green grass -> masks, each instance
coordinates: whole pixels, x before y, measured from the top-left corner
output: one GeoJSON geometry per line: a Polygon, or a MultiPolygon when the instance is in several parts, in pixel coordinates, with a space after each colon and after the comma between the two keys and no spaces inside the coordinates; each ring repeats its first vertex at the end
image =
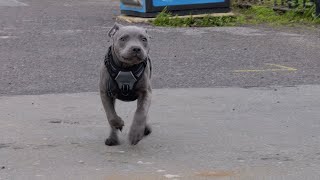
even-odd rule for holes
{"type": "Polygon", "coordinates": [[[233,26],[237,24],[237,22],[238,18],[236,17],[231,16],[217,17],[210,16],[208,15],[202,18],[195,18],[191,15],[185,18],[179,18],[176,16],[174,16],[165,10],[164,9],[151,23],[156,26],[177,27],[197,27],[218,26],[233,26]]]}
{"type": "Polygon", "coordinates": [[[320,18],[316,18],[314,14],[315,10],[315,7],[310,8],[303,12],[301,9],[298,9],[285,12],[287,13],[282,13],[274,11],[270,8],[261,6],[253,6],[253,7],[246,10],[237,10],[238,15],[243,17],[244,18],[243,22],[245,23],[243,24],[265,24],[273,26],[282,25],[313,25],[320,24],[320,18]]]}
{"type": "Polygon", "coordinates": [[[229,16],[215,17],[208,15],[204,17],[200,18],[196,18],[191,15],[185,18],[179,18],[168,13],[166,9],[157,16],[151,23],[156,26],[175,27],[205,27],[226,26],[247,25],[266,24],[264,25],[277,26],[286,25],[290,26],[301,25],[309,25],[311,26],[316,25],[320,25],[320,18],[316,18],[314,14],[315,10],[315,7],[312,7],[304,11],[301,9],[292,10],[285,13],[276,12],[272,9],[268,7],[262,6],[253,6],[248,9],[244,9],[234,8],[232,12],[235,12],[236,16],[229,16]]]}

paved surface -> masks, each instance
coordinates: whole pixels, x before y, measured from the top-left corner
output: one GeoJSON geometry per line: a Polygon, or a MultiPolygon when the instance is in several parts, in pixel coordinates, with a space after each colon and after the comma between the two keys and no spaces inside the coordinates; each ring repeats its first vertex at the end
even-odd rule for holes
{"type": "Polygon", "coordinates": [[[319,147],[320,135],[319,131],[320,93],[320,30],[284,29],[280,30],[249,27],[225,28],[158,28],[145,25],[152,37],[152,47],[151,56],[154,64],[153,85],[155,91],[150,116],[154,131],[150,136],[134,147],[128,145],[126,138],[131,121],[135,103],[119,103],[118,110],[126,122],[126,129],[121,135],[122,145],[117,147],[106,147],[103,143],[108,133],[107,123],[98,94],[98,68],[110,43],[106,33],[114,22],[115,17],[119,15],[117,1],[105,0],[20,0],[0,0],[0,179],[155,179],[313,179],[319,179],[320,155],[319,147]]]}
{"type": "Polygon", "coordinates": [[[319,120],[320,112],[320,104],[318,96],[320,91],[320,86],[300,86],[293,88],[280,88],[276,91],[272,88],[255,88],[251,89],[233,88],[197,89],[164,89],[155,91],[150,115],[153,128],[152,135],[144,139],[136,146],[130,146],[127,140],[128,131],[134,110],[135,103],[120,103],[117,109],[125,121],[124,131],[120,136],[123,145],[116,147],[105,147],[104,141],[108,133],[104,112],[101,108],[98,93],[90,93],[4,97],[0,98],[0,133],[0,163],[6,167],[0,170],[0,174],[3,179],[167,179],[165,175],[178,175],[182,179],[215,179],[220,176],[224,179],[288,179],[292,180],[311,179],[318,179],[320,175],[320,124],[319,120]]]}
{"type": "MultiPolygon", "coordinates": [[[[118,14],[116,1],[104,0],[79,0],[69,1],[65,0],[49,1],[37,0],[29,1],[22,1],[26,6],[10,7],[0,6],[0,46],[1,58],[0,95],[60,93],[69,92],[84,92],[97,91],[98,67],[103,58],[110,43],[107,37],[107,32],[118,14]]],[[[320,35],[320,31],[300,33],[290,33],[282,31],[248,28],[204,28],[178,29],[156,28],[147,26],[152,37],[152,48],[151,55],[154,65],[154,73],[153,88],[219,87],[224,86],[251,87],[277,85],[291,86],[302,84],[320,84],[320,78],[320,35]],[[268,69],[265,63],[272,63],[297,68],[296,72],[241,73],[234,73],[233,70],[250,69],[268,69]]],[[[21,4],[11,0],[4,0],[13,4],[21,4]]]]}

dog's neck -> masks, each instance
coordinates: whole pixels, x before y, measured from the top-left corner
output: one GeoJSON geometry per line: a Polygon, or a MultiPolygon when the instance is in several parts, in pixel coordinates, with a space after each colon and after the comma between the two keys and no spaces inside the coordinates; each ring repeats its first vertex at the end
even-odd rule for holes
{"type": "Polygon", "coordinates": [[[121,68],[128,68],[134,66],[120,61],[114,50],[114,49],[113,45],[111,49],[112,54],[112,58],[115,65],[121,68]]]}

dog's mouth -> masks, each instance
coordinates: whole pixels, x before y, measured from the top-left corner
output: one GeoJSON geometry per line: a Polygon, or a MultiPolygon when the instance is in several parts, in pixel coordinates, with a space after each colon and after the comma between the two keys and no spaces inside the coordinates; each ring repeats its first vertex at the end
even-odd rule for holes
{"type": "Polygon", "coordinates": [[[136,62],[140,62],[144,59],[142,57],[137,54],[133,55],[129,57],[122,56],[123,59],[127,62],[133,63],[136,62]]]}

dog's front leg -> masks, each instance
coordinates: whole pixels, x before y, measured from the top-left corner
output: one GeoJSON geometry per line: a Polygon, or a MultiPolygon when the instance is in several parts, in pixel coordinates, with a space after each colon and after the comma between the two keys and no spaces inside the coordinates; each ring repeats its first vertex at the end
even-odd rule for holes
{"type": "Polygon", "coordinates": [[[135,145],[145,136],[150,134],[151,132],[151,127],[147,124],[147,120],[149,108],[151,103],[151,90],[147,90],[139,95],[137,103],[137,108],[134,117],[133,122],[130,129],[129,136],[129,140],[131,144],[131,145],[135,145]]]}
{"type": "Polygon", "coordinates": [[[106,139],[105,144],[109,146],[111,146],[118,145],[119,143],[118,135],[117,134],[117,130],[119,130],[121,131],[124,125],[124,121],[118,116],[115,110],[115,98],[114,98],[107,96],[105,92],[100,92],[100,96],[102,101],[103,106],[105,110],[110,127],[110,134],[108,138],[106,139]]]}

